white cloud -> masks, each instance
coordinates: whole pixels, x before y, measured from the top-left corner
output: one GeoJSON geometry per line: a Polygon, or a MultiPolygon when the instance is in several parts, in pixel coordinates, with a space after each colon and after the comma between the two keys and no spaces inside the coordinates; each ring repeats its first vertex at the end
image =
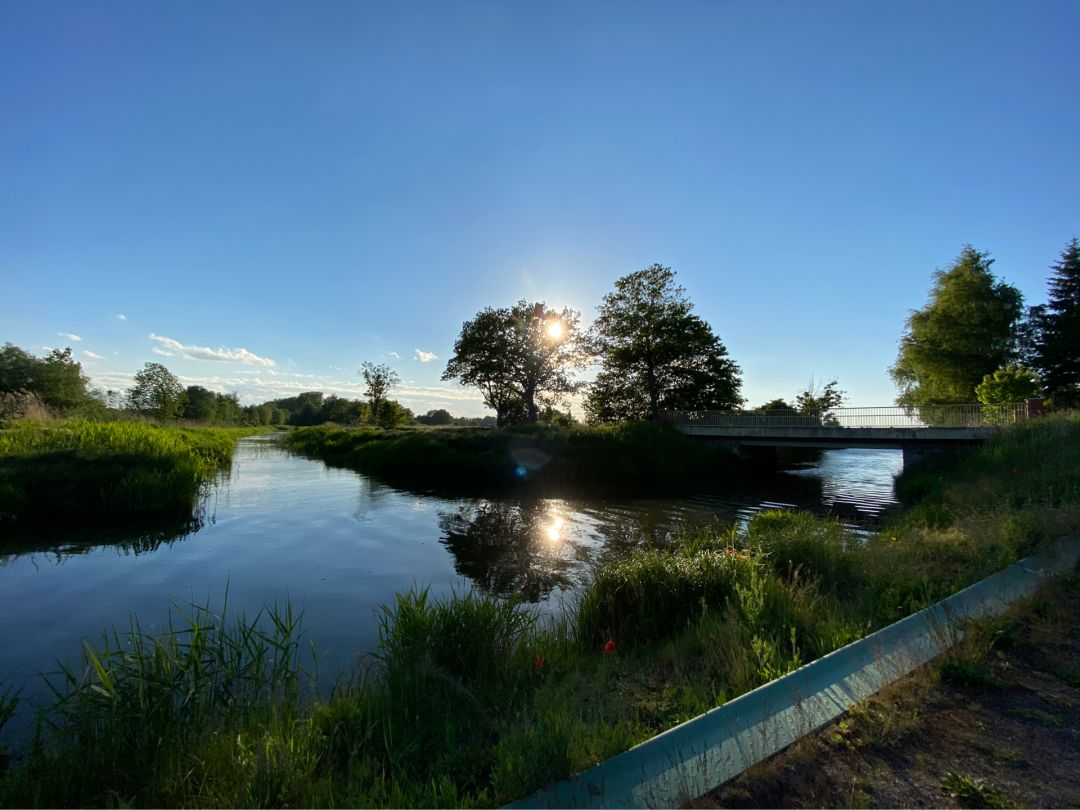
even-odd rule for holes
{"type": "Polygon", "coordinates": [[[173,352],[170,352],[160,348],[161,347],[153,347],[152,350],[153,353],[161,356],[170,357],[174,357],[177,355],[173,352]]]}
{"type": "Polygon", "coordinates": [[[394,351],[386,352],[387,356],[397,359],[401,360],[401,355],[398,353],[394,351]]]}
{"type": "Polygon", "coordinates": [[[84,350],[83,355],[87,358],[91,360],[100,360],[107,359],[103,356],[95,353],[89,350],[84,350]]]}
{"type": "Polygon", "coordinates": [[[57,335],[65,338],[69,340],[74,342],[78,342],[83,339],[79,336],[71,333],[65,332],[58,332],[57,335]]]}
{"type": "Polygon", "coordinates": [[[127,316],[123,314],[114,314],[115,318],[122,321],[126,321],[127,320],[127,316]]]}
{"type": "Polygon", "coordinates": [[[195,359],[226,362],[236,362],[246,364],[272,367],[276,365],[273,360],[256,355],[244,348],[227,348],[221,347],[217,349],[194,345],[187,345],[173,339],[151,333],[149,338],[162,344],[167,348],[175,351],[190,359],[195,359]]]}
{"type": "Polygon", "coordinates": [[[417,359],[421,362],[427,363],[438,359],[436,354],[419,349],[414,349],[415,353],[415,359],[417,359]]]}

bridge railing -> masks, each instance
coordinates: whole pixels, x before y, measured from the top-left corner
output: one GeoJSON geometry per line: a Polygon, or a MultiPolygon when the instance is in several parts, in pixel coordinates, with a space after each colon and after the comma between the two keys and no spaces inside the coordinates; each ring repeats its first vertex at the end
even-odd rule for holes
{"type": "Polygon", "coordinates": [[[1029,419],[1029,408],[1027,402],[997,405],[962,404],[956,405],[933,405],[908,408],[899,406],[869,407],[838,407],[818,413],[801,413],[791,410],[749,411],[668,411],[667,420],[676,427],[728,427],[795,428],[799,427],[886,428],[974,427],[993,427],[1029,419]]]}

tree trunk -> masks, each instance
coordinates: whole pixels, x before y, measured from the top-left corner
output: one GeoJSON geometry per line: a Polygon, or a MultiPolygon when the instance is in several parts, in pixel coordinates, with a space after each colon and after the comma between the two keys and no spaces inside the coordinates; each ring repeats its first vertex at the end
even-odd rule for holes
{"type": "Polygon", "coordinates": [[[650,419],[655,423],[659,420],[658,392],[655,373],[651,364],[647,367],[646,378],[650,402],[650,419]]]}

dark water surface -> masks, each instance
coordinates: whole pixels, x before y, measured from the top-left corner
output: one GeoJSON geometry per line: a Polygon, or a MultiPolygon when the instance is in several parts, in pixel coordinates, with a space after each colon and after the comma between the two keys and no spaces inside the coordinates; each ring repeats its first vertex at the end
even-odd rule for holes
{"type": "MultiPolygon", "coordinates": [[[[866,450],[827,451],[820,462],[750,489],[732,488],[721,494],[658,500],[615,500],[443,498],[397,491],[361,474],[291,455],[264,436],[241,441],[230,473],[210,494],[202,527],[186,533],[136,539],[105,535],[82,538],[71,535],[32,538],[25,547],[50,550],[0,555],[0,687],[24,684],[37,672],[54,670],[57,659],[77,663],[84,639],[95,643],[107,627],[127,628],[131,614],[137,614],[144,629],[155,629],[168,617],[170,600],[220,606],[227,587],[230,613],[255,613],[264,605],[289,600],[304,611],[304,627],[326,657],[321,670],[329,677],[349,667],[359,652],[372,650],[377,632],[373,609],[414,585],[429,586],[434,595],[474,585],[496,594],[519,593],[545,611],[557,610],[594,561],[645,543],[661,542],[679,525],[742,521],[760,509],[794,507],[838,514],[847,523],[872,531],[879,513],[895,504],[892,481],[902,466],[900,451],[866,450]]],[[[25,694],[39,691],[32,683],[25,694]]]]}

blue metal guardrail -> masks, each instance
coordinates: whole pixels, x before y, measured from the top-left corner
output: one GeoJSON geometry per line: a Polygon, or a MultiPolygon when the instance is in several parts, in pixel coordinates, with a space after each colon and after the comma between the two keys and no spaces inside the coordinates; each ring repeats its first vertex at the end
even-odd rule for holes
{"type": "Polygon", "coordinates": [[[932,659],[962,638],[964,621],[1000,613],[1016,600],[1032,594],[1043,580],[1075,566],[1080,555],[1080,534],[1063,538],[1044,553],[1023,560],[915,614],[817,660],[785,676],[665,732],[569,780],[547,787],[510,807],[674,807],[696,798],[840,716],[853,706],[932,659]]]}

